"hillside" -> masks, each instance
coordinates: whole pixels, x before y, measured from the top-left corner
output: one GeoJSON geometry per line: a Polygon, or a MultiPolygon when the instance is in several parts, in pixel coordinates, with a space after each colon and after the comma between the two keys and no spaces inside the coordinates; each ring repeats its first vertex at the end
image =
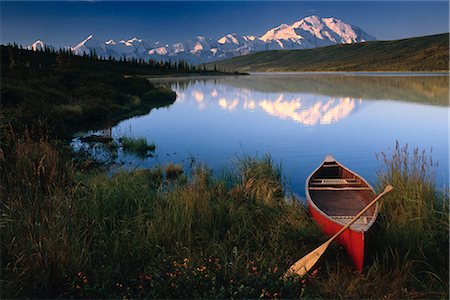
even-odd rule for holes
{"type": "Polygon", "coordinates": [[[135,75],[150,74],[174,74],[191,72],[196,73],[193,69],[186,65],[150,62],[105,60],[92,55],[83,57],[74,55],[65,51],[34,51],[22,49],[15,46],[1,46],[1,111],[0,115],[1,125],[10,124],[18,131],[34,127],[43,128],[60,137],[70,137],[75,131],[107,127],[121,120],[135,115],[148,113],[151,109],[170,104],[175,100],[176,96],[174,92],[154,86],[148,80],[135,75]]]}
{"type": "Polygon", "coordinates": [[[373,41],[350,44],[345,44],[305,50],[273,51],[266,51],[207,64],[208,68],[216,67],[226,70],[236,70],[250,72],[277,72],[300,71],[444,71],[449,69],[449,33],[443,34],[390,41],[373,41]]]}

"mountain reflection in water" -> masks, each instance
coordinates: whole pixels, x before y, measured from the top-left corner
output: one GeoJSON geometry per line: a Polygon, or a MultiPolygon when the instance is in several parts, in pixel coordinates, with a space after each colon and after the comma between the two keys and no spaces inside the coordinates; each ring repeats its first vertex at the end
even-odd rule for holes
{"type": "Polygon", "coordinates": [[[304,192],[304,182],[309,173],[316,168],[327,154],[332,154],[340,161],[373,183],[376,179],[376,171],[381,167],[374,154],[389,150],[398,140],[400,144],[427,150],[433,148],[432,158],[440,163],[435,175],[439,184],[448,183],[448,76],[429,76],[425,74],[414,74],[395,76],[391,74],[363,75],[339,74],[309,74],[305,75],[277,74],[206,78],[165,78],[156,83],[170,86],[178,95],[176,102],[169,107],[151,111],[148,115],[129,119],[112,128],[112,137],[117,138],[124,135],[144,138],[157,146],[155,156],[143,160],[118,151],[118,159],[125,163],[125,168],[146,167],[171,162],[189,165],[189,157],[193,156],[216,171],[229,166],[238,155],[261,155],[268,153],[283,166],[283,173],[287,178],[292,190],[301,196],[304,192]]]}
{"type": "Polygon", "coordinates": [[[178,87],[173,87],[177,92],[179,102],[183,103],[196,102],[200,111],[204,110],[207,106],[213,107],[218,105],[221,110],[232,112],[238,110],[247,110],[251,111],[260,110],[271,116],[286,120],[291,120],[308,126],[330,124],[338,121],[348,116],[353,112],[357,111],[363,104],[362,99],[357,99],[346,97],[335,98],[326,96],[306,94],[280,93],[259,92],[227,85],[217,87],[215,83],[202,82],[204,83],[195,83],[190,87],[188,92],[184,91],[178,87]]]}

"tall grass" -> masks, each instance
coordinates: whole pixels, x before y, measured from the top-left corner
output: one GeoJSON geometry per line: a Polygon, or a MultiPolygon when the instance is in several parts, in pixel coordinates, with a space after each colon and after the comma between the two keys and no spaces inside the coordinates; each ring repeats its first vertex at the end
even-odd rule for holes
{"type": "MultiPolygon", "coordinates": [[[[281,190],[276,202],[268,204],[267,195],[273,194],[272,187],[263,185],[249,185],[250,174],[258,174],[258,180],[271,182],[278,172],[269,160],[257,161],[242,167],[236,176],[228,176],[224,179],[214,177],[208,169],[196,164],[188,176],[163,176],[161,168],[116,174],[112,178],[102,174],[79,173],[51,142],[11,138],[12,147],[3,160],[2,197],[2,294],[7,297],[182,297],[247,297],[256,298],[262,295],[294,297],[301,293],[302,283],[285,282],[280,279],[287,266],[308,248],[307,244],[321,236],[302,205],[294,201],[284,201],[281,190]]],[[[175,167],[164,170],[172,174],[175,167]]]]}
{"type": "Polygon", "coordinates": [[[75,298],[290,298],[307,297],[330,298],[375,298],[448,297],[448,226],[448,210],[442,194],[435,188],[429,173],[430,165],[421,152],[410,153],[398,146],[393,153],[380,155],[386,167],[380,174],[380,185],[393,184],[396,190],[384,199],[381,229],[373,261],[362,274],[355,273],[347,254],[336,245],[332,245],[319,262],[315,271],[302,281],[280,279],[286,268],[326,239],[309,216],[305,206],[287,195],[281,179],[281,168],[275,165],[270,157],[241,159],[232,173],[216,176],[206,167],[195,163],[183,175],[177,165],[118,173],[111,177],[101,172],[81,172],[56,143],[45,139],[34,140],[28,135],[21,137],[3,133],[1,162],[2,170],[1,209],[2,297],[75,298]],[[418,202],[422,202],[420,210],[408,204],[418,202]],[[401,158],[408,160],[401,164],[393,163],[401,158]]]}
{"type": "Polygon", "coordinates": [[[435,175],[437,163],[432,160],[430,153],[396,143],[394,148],[377,155],[381,165],[378,175],[378,187],[380,191],[388,184],[394,185],[394,190],[383,197],[379,223],[380,229],[372,247],[374,252],[368,265],[362,274],[355,274],[346,254],[339,251],[329,254],[319,264],[323,270],[307,289],[308,295],[327,298],[343,298],[400,299],[413,298],[428,299],[432,298],[449,299],[449,221],[448,192],[436,188],[435,175]]]}
{"type": "Polygon", "coordinates": [[[402,146],[397,142],[394,148],[388,152],[382,152],[377,156],[384,166],[378,173],[380,185],[391,184],[396,188],[384,198],[381,214],[382,220],[382,234],[379,242],[384,247],[378,253],[378,258],[383,266],[406,270],[410,275],[403,278],[405,289],[416,290],[418,295],[424,297],[438,296],[443,297],[448,297],[449,259],[449,201],[447,190],[441,190],[436,187],[435,174],[438,164],[432,160],[431,154],[417,148],[410,149],[408,145],[402,146]]]}
{"type": "Polygon", "coordinates": [[[16,295],[45,295],[50,298],[56,296],[64,290],[65,276],[77,269],[86,267],[88,258],[86,254],[87,246],[85,237],[83,233],[85,229],[74,217],[74,196],[77,192],[78,185],[74,179],[75,175],[75,168],[68,157],[64,153],[59,151],[56,142],[43,138],[34,141],[28,131],[21,137],[17,137],[9,128],[2,128],[2,156],[0,161],[1,169],[1,229],[2,293],[4,297],[10,297],[16,295]]]}

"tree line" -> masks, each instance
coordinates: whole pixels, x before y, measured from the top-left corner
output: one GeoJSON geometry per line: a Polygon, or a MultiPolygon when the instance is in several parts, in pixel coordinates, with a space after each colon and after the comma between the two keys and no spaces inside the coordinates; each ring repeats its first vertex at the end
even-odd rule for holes
{"type": "Polygon", "coordinates": [[[76,64],[80,66],[91,66],[95,64],[103,66],[111,65],[128,68],[139,69],[143,71],[161,73],[181,73],[214,72],[223,72],[214,65],[213,70],[207,69],[206,66],[198,66],[191,64],[184,60],[156,60],[151,58],[147,59],[134,57],[128,57],[124,55],[118,58],[111,55],[107,56],[98,55],[95,50],[78,55],[68,48],[56,48],[45,46],[41,49],[32,50],[15,43],[11,43],[5,46],[1,44],[1,50],[2,68],[14,69],[20,67],[41,69],[50,67],[63,68],[76,64]]]}

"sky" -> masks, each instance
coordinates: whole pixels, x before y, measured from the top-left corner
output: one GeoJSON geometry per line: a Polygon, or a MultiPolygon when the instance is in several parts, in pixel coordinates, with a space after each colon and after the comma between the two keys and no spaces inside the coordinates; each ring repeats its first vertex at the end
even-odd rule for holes
{"type": "Polygon", "coordinates": [[[39,39],[50,45],[60,47],[69,45],[73,46],[92,33],[98,40],[119,39],[129,39],[136,36],[147,40],[171,43],[188,39],[201,35],[217,39],[228,33],[235,33],[253,35],[261,35],[269,29],[284,23],[291,24],[302,18],[313,14],[323,17],[334,17],[359,27],[380,40],[389,40],[447,32],[449,31],[449,2],[445,1],[272,1],[169,1],[165,2],[153,1],[64,1],[60,2],[54,1],[39,2],[29,1],[0,1],[0,43],[4,44],[14,42],[24,45],[28,45],[39,39]]]}

